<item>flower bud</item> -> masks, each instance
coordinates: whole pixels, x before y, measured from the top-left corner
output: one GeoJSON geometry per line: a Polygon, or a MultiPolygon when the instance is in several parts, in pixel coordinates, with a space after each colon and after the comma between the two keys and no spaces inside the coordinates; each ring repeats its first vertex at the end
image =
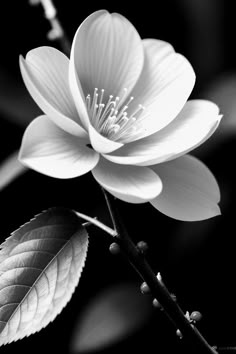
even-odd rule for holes
{"type": "Polygon", "coordinates": [[[137,247],[140,252],[140,253],[145,254],[147,253],[148,249],[148,244],[144,241],[140,241],[137,243],[137,247]]]}
{"type": "Polygon", "coordinates": [[[142,293],[142,294],[146,294],[150,293],[150,289],[146,282],[143,282],[141,285],[140,289],[142,293]]]}
{"type": "Polygon", "coordinates": [[[177,328],[176,334],[181,340],[183,337],[183,336],[180,330],[178,329],[177,328]]]}
{"type": "Polygon", "coordinates": [[[109,248],[110,253],[114,255],[116,255],[120,253],[120,246],[116,243],[115,242],[111,244],[109,248]]]}
{"type": "Polygon", "coordinates": [[[162,307],[158,300],[157,299],[153,299],[153,302],[152,303],[154,307],[158,309],[162,309],[162,307]]]}
{"type": "Polygon", "coordinates": [[[190,319],[195,322],[197,322],[201,320],[202,316],[202,314],[198,311],[193,311],[190,316],[190,319]]]}

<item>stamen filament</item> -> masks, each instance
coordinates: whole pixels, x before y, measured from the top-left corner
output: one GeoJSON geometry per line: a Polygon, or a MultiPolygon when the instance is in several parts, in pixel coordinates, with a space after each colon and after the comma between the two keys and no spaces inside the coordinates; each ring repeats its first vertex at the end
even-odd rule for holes
{"type": "Polygon", "coordinates": [[[95,87],[92,100],[90,94],[87,95],[85,103],[87,108],[91,123],[98,132],[102,135],[114,141],[121,141],[127,140],[132,141],[131,137],[137,136],[142,129],[142,125],[139,125],[143,118],[143,114],[145,107],[140,104],[138,106],[129,116],[127,111],[131,102],[135,99],[131,96],[123,106],[123,102],[125,102],[128,90],[124,87],[123,94],[121,97],[110,95],[108,99],[106,104],[103,103],[105,90],[101,88],[100,93],[97,87],[96,89],[95,87]]]}

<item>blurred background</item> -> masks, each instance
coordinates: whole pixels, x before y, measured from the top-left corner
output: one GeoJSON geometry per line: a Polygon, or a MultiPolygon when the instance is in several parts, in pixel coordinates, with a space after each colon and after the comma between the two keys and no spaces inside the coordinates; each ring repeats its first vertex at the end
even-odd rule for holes
{"type": "MultiPolygon", "coordinates": [[[[174,0],[156,1],[155,6],[149,2],[132,5],[128,2],[97,1],[95,5],[88,2],[54,0],[61,21],[71,40],[79,24],[92,12],[102,8],[123,14],[134,24],[142,38],[152,37],[168,41],[181,53],[189,59],[195,70],[197,79],[191,98],[206,98],[216,102],[224,115],[220,128],[208,142],[194,151],[194,155],[200,157],[216,176],[222,193],[221,205],[222,215],[207,221],[187,223],[172,220],[159,213],[148,204],[134,205],[118,202],[123,218],[134,241],[145,240],[149,245],[148,259],[156,272],[160,271],[169,290],[175,294],[184,311],[198,310],[204,315],[198,327],[212,345],[225,346],[236,346],[236,335],[235,320],[236,316],[235,263],[235,212],[234,199],[236,195],[235,170],[236,132],[236,68],[234,0],[174,0]]],[[[140,279],[121,256],[112,256],[108,251],[110,240],[100,231],[91,226],[89,253],[80,283],[70,302],[53,323],[39,333],[1,348],[1,353],[23,352],[28,353],[49,353],[53,352],[74,353],[117,353],[126,350],[165,354],[181,349],[182,353],[188,352],[175,334],[175,330],[160,311],[152,309],[150,297],[139,293],[140,279]]],[[[2,163],[19,148],[25,127],[40,112],[24,87],[18,65],[19,54],[25,55],[29,50],[42,45],[57,45],[47,40],[46,35],[50,28],[40,6],[30,7],[27,0],[1,2],[0,22],[1,44],[0,69],[0,159],[2,163]]],[[[101,191],[90,174],[71,180],[55,180],[32,171],[28,171],[0,191],[0,243],[13,231],[41,211],[53,206],[69,207],[98,218],[111,226],[101,191]]]]}

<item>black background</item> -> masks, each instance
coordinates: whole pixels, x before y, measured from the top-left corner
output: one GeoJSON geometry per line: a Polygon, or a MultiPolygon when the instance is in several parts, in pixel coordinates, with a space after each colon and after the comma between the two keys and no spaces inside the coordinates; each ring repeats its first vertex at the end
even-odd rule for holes
{"type": "MultiPolygon", "coordinates": [[[[231,134],[218,132],[203,148],[199,148],[196,152],[212,171],[219,182],[222,196],[221,204],[222,216],[206,221],[186,223],[170,219],[159,213],[149,204],[133,205],[117,201],[129,232],[135,241],[146,240],[150,248],[148,258],[154,269],[161,272],[166,284],[177,296],[180,304],[184,310],[200,310],[204,316],[198,327],[212,345],[236,345],[236,335],[235,320],[236,316],[235,263],[235,208],[234,204],[236,192],[235,183],[235,133],[232,129],[231,134]]],[[[95,10],[104,8],[112,12],[119,12],[128,18],[136,27],[142,38],[153,37],[171,42],[177,51],[182,53],[190,60],[197,74],[197,82],[191,97],[210,98],[209,85],[215,85],[215,80],[226,72],[234,75],[236,66],[235,41],[236,30],[234,22],[233,1],[214,0],[184,1],[143,2],[133,5],[129,3],[97,1],[95,4],[73,0],[63,1],[55,1],[60,18],[71,40],[78,26],[86,16],[95,10]]],[[[30,7],[26,0],[2,2],[0,14],[1,53],[0,60],[0,156],[1,161],[19,147],[26,122],[37,116],[38,110],[23,87],[18,65],[19,54],[25,55],[30,49],[43,45],[53,45],[45,38],[49,27],[40,7],[30,7]]],[[[69,353],[72,332],[79,315],[90,299],[96,298],[97,293],[111,285],[123,282],[135,282],[138,291],[140,280],[123,258],[111,256],[108,250],[110,240],[101,232],[91,227],[88,258],[80,283],[71,301],[58,318],[44,330],[28,338],[1,348],[1,353],[9,353],[19,351],[26,353],[59,352],[69,353]]],[[[10,233],[39,212],[53,206],[62,206],[72,208],[98,218],[110,225],[110,221],[100,189],[90,174],[71,180],[57,180],[29,171],[2,191],[0,195],[0,240],[3,241],[10,233]]],[[[156,310],[142,330],[123,341],[108,348],[104,352],[118,352],[129,349],[133,351],[146,350],[150,353],[169,353],[181,349],[183,353],[188,352],[175,335],[175,329],[166,320],[163,315],[156,310]]],[[[223,111],[224,101],[222,97],[222,113],[227,117],[227,112],[223,111]]],[[[236,83],[233,89],[236,98],[236,83]]]]}

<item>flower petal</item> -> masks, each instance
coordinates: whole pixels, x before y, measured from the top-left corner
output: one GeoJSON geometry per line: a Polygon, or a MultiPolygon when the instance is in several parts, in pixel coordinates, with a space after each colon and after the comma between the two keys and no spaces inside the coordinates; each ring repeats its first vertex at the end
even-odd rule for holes
{"type": "MultiPolygon", "coordinates": [[[[104,89],[104,102],[110,95],[122,97],[123,93],[123,89],[126,88],[128,96],[137,81],[142,69],[144,57],[142,42],[136,30],[130,22],[124,17],[116,13],[110,14],[106,11],[97,11],[88,17],[81,25],[78,29],[75,35],[72,46],[70,65],[70,79],[72,92],[75,102],[78,102],[77,96],[81,96],[81,87],[82,87],[85,96],[93,94],[95,88],[104,89]],[[79,86],[76,90],[76,81],[79,86]]],[[[79,101],[76,106],[81,117],[84,121],[85,126],[88,125],[88,117],[84,114],[84,110],[79,101]]]]}
{"type": "Polygon", "coordinates": [[[56,125],[46,116],[41,116],[32,121],[32,122],[27,128],[24,134],[19,156],[21,162],[27,166],[41,173],[49,176],[63,179],[76,177],[84,174],[91,170],[97,163],[100,155],[84,145],[84,140],[69,134],[56,125]]]}
{"type": "Polygon", "coordinates": [[[125,145],[111,155],[104,155],[105,158],[116,163],[141,165],[146,166],[155,164],[174,159],[197,147],[211,136],[217,127],[222,116],[219,115],[219,107],[210,101],[202,100],[193,100],[187,102],[182,110],[173,122],[170,123],[167,127],[156,133],[145,138],[125,145]]]}
{"type": "Polygon", "coordinates": [[[94,129],[92,125],[89,125],[89,135],[91,144],[95,151],[99,152],[104,154],[112,152],[123,146],[123,144],[118,142],[113,141],[103,136],[98,132],[94,129]]]}
{"type": "Polygon", "coordinates": [[[192,156],[187,155],[173,161],[153,166],[152,168],[160,177],[163,183],[163,191],[158,197],[151,201],[151,204],[160,211],[166,215],[172,218],[185,221],[196,221],[210,218],[220,214],[220,210],[217,204],[220,200],[220,193],[219,188],[214,176],[206,166],[198,159],[192,156]]]}
{"type": "Polygon", "coordinates": [[[106,160],[101,158],[97,166],[92,171],[94,177],[101,186],[107,190],[113,195],[118,198],[124,201],[132,203],[143,203],[149,201],[159,195],[162,189],[162,183],[160,179],[157,174],[150,169],[145,167],[129,166],[124,166],[111,163],[106,160]]]}
{"type": "MultiPolygon", "coordinates": [[[[187,100],[193,88],[195,81],[195,74],[192,67],[186,58],[175,52],[172,46],[168,43],[159,40],[147,39],[143,41],[145,51],[145,59],[143,69],[138,81],[132,92],[134,99],[129,106],[129,112],[136,110],[139,104],[143,105],[145,109],[142,116],[137,119],[138,133],[135,139],[139,139],[154,133],[166,126],[174,119],[183,107],[187,100]]],[[[135,140],[131,137],[129,141],[135,140]]]]}
{"type": "Polygon", "coordinates": [[[51,47],[40,47],[28,52],[26,59],[20,56],[20,68],[24,82],[30,94],[42,110],[61,128],[71,134],[83,137],[88,135],[80,125],[80,121],[78,115],[70,90],[68,77],[69,65],[69,59],[62,53],[56,49],[51,47]]]}

